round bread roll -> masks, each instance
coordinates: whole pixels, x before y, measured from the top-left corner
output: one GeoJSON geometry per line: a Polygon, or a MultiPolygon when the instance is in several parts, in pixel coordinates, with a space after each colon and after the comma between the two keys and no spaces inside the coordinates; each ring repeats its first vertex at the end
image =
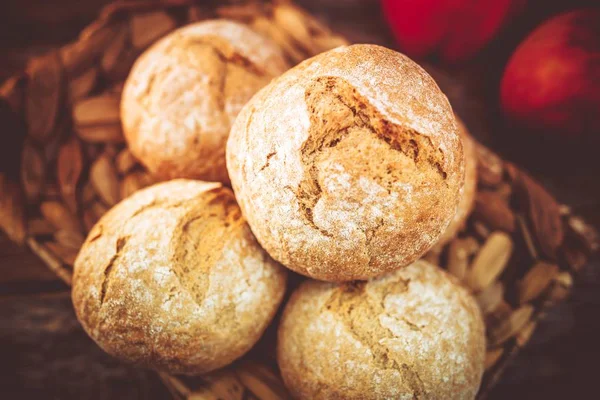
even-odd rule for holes
{"type": "Polygon", "coordinates": [[[464,225],[473,208],[475,200],[477,188],[477,160],[476,145],[473,139],[468,132],[463,122],[457,116],[457,122],[461,139],[462,139],[463,149],[465,160],[465,177],[460,199],[456,212],[453,218],[435,247],[440,249],[457,235],[464,225]]]}
{"type": "Polygon", "coordinates": [[[243,218],[231,191],[217,183],[182,180],[174,180],[141,190],[112,208],[91,230],[75,262],[74,269],[72,299],[77,316],[87,333],[107,352],[116,357],[147,367],[181,374],[199,374],[227,365],[248,351],[260,337],[276,312],[285,291],[286,272],[260,248],[243,218]]]}
{"type": "Polygon", "coordinates": [[[402,269],[371,281],[337,284],[306,280],[293,294],[284,311],[278,333],[278,362],[285,383],[295,399],[474,399],[484,371],[485,345],[484,324],[476,302],[455,278],[433,265],[420,260],[402,269]]]}
{"type": "Polygon", "coordinates": [[[136,62],[124,86],[121,105],[121,113],[124,135],[132,152],[153,174],[162,179],[191,178],[229,183],[225,163],[225,147],[231,125],[244,104],[262,87],[289,68],[276,44],[242,24],[225,20],[212,20],[198,23],[181,28],[168,35],[149,48],[136,62]]]}
{"type": "Polygon", "coordinates": [[[320,280],[341,281],[370,278],[409,264],[435,244],[455,213],[464,176],[464,159],[453,112],[446,98],[429,75],[415,63],[403,55],[383,47],[372,45],[352,45],[323,53],[288,71],[254,96],[237,118],[228,141],[227,164],[232,184],[242,211],[258,240],[271,256],[294,271],[320,280]]]}

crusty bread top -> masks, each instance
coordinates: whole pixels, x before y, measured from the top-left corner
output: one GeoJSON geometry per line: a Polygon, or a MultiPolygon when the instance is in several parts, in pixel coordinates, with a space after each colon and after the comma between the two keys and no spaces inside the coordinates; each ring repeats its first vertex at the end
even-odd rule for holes
{"type": "Polygon", "coordinates": [[[227,159],[229,174],[240,206],[259,241],[273,257],[293,270],[318,279],[337,281],[368,278],[412,262],[435,243],[455,213],[463,180],[463,155],[455,121],[450,105],[431,77],[408,57],[382,47],[371,45],[354,45],[336,49],[312,58],[291,69],[262,90],[246,105],[236,120],[228,142],[227,159]]]}
{"type": "Polygon", "coordinates": [[[124,87],[122,105],[122,118],[125,136],[133,153],[155,174],[163,178],[198,178],[224,182],[228,181],[225,164],[225,144],[232,123],[244,104],[261,88],[288,67],[277,45],[243,24],[225,20],[211,20],[190,25],[177,30],[161,39],[140,56],[133,67],[124,87]]]}
{"type": "Polygon", "coordinates": [[[242,216],[231,191],[220,184],[185,180],[174,180],[138,191],[105,214],[90,232],[75,262],[73,300],[78,318],[91,337],[110,354],[149,367],[180,373],[201,373],[226,365],[247,351],[258,339],[274,315],[285,289],[285,270],[275,263],[257,244],[242,216]]]}
{"type": "Polygon", "coordinates": [[[484,325],[477,304],[469,293],[450,275],[426,261],[418,261],[402,269],[371,281],[341,284],[307,281],[294,292],[285,309],[278,333],[278,361],[285,382],[295,398],[352,399],[416,398],[421,399],[474,399],[481,381],[485,351],[484,325]]]}

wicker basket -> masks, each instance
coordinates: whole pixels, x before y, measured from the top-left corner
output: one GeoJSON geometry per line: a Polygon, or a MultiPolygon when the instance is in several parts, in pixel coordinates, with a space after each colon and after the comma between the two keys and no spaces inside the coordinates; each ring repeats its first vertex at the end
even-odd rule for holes
{"type": "MultiPolygon", "coordinates": [[[[207,1],[171,0],[162,2],[134,1],[109,5],[95,22],[83,31],[77,41],[41,58],[33,59],[24,73],[9,80],[0,89],[0,118],[11,134],[24,136],[19,182],[0,172],[0,223],[12,240],[26,244],[65,282],[70,283],[74,259],[86,233],[106,210],[124,197],[154,181],[125,147],[119,119],[119,100],[122,83],[135,59],[150,44],[179,26],[199,20],[219,17],[240,20],[278,42],[291,64],[347,42],[335,35],[305,12],[287,2],[275,1],[207,1]]],[[[598,245],[597,234],[565,206],[559,205],[541,186],[512,164],[505,162],[483,146],[478,145],[478,191],[475,209],[458,237],[442,248],[433,250],[426,256],[460,278],[475,294],[485,316],[488,341],[485,375],[479,398],[484,398],[509,362],[528,341],[545,309],[569,295],[574,276],[598,245]]],[[[271,328],[251,353],[232,366],[202,377],[189,378],[159,374],[174,397],[192,399],[281,399],[289,397],[279,377],[273,355],[275,329],[271,328]]]]}

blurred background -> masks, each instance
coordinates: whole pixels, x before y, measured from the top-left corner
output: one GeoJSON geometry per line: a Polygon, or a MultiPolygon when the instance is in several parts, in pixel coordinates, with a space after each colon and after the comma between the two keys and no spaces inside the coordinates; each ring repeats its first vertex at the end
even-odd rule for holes
{"type": "MultiPolygon", "coordinates": [[[[375,43],[403,51],[426,67],[449,97],[454,108],[476,138],[510,160],[525,168],[544,184],[556,198],[599,229],[600,225],[600,7],[597,0],[296,0],[299,4],[352,42],[375,43]]],[[[72,334],[79,329],[72,313],[68,296],[59,294],[67,289],[34,255],[9,243],[5,236],[0,236],[0,294],[5,297],[17,293],[44,291],[58,293],[45,300],[30,300],[16,304],[0,301],[0,393],[14,393],[24,378],[32,380],[28,394],[76,398],[83,396],[92,373],[104,385],[103,399],[127,393],[129,397],[163,396],[163,389],[143,373],[126,367],[105,369],[100,365],[112,363],[82,334],[72,334]],[[69,390],[52,392],[61,379],[74,380],[69,390]],[[62,365],[51,353],[81,359],[75,363],[62,365]],[[42,372],[44,363],[53,363],[55,372],[49,377],[42,372]]],[[[597,257],[580,275],[571,298],[554,309],[540,324],[530,345],[521,353],[492,394],[491,398],[594,398],[597,377],[596,362],[600,354],[600,267],[597,257]]],[[[106,0],[1,0],[0,8],[0,82],[24,68],[29,58],[74,40],[82,29],[95,19],[106,0]]],[[[3,165],[14,164],[17,156],[6,146],[0,152],[3,165]]]]}

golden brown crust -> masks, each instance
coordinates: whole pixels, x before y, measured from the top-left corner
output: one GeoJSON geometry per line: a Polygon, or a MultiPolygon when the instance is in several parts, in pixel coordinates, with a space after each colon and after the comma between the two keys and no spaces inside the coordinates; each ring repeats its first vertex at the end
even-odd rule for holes
{"type": "Polygon", "coordinates": [[[463,157],[454,117],[446,98],[426,72],[405,56],[382,47],[371,45],[354,45],[329,51],[304,62],[286,73],[258,93],[243,109],[232,128],[227,151],[227,166],[240,206],[259,242],[276,259],[294,271],[320,280],[339,281],[369,278],[406,265],[419,257],[435,243],[448,224],[456,209],[463,180],[463,157]]]}
{"type": "Polygon", "coordinates": [[[463,122],[457,117],[456,119],[463,145],[463,149],[465,160],[465,175],[464,184],[461,193],[461,197],[454,217],[451,221],[444,233],[436,245],[436,248],[441,247],[454,238],[463,227],[474,206],[477,188],[477,164],[476,143],[469,133],[463,122]]]}
{"type": "Polygon", "coordinates": [[[206,372],[228,364],[248,351],[259,338],[276,312],[285,290],[285,271],[260,248],[242,216],[231,191],[217,183],[182,180],[174,180],[139,191],[113,208],[93,227],[75,262],[72,297],[77,316],[88,334],[108,353],[134,363],[175,373],[194,374],[206,372]]]}
{"type": "Polygon", "coordinates": [[[300,399],[440,399],[473,399],[477,393],[483,372],[485,349],[484,325],[477,304],[468,292],[451,276],[440,269],[424,261],[417,261],[407,267],[371,281],[337,284],[306,280],[293,294],[284,311],[278,334],[278,362],[285,384],[295,398],[300,399]]]}
{"type": "Polygon", "coordinates": [[[278,46],[241,23],[224,20],[212,20],[198,23],[179,29],[157,42],[137,60],[125,84],[121,106],[121,113],[125,137],[132,152],[152,173],[163,179],[182,178],[193,178],[213,181],[228,182],[225,160],[225,147],[231,124],[243,106],[255,92],[288,68],[278,46]]]}

